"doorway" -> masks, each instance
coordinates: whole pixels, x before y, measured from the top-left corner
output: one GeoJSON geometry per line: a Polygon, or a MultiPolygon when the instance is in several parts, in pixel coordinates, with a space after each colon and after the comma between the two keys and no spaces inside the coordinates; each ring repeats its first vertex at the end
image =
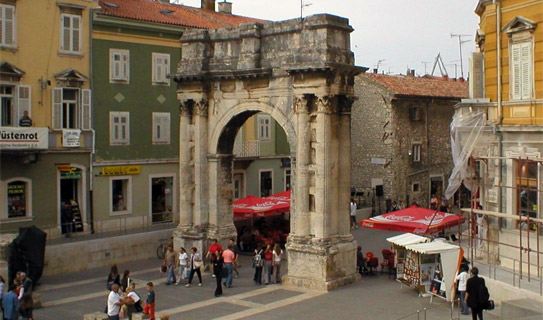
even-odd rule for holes
{"type": "Polygon", "coordinates": [[[167,177],[157,177],[151,178],[151,199],[152,223],[171,222],[173,217],[172,213],[173,207],[173,181],[175,179],[171,176],[167,177]]]}
{"type": "Polygon", "coordinates": [[[61,234],[69,234],[75,232],[83,232],[83,224],[80,206],[80,194],[82,170],[74,167],[71,167],[69,171],[60,171],[60,212],[61,234]]]}

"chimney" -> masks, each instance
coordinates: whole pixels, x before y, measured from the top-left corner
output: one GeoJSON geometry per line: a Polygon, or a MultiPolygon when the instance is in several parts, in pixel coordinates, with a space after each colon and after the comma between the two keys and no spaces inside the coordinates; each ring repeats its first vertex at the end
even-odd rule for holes
{"type": "Polygon", "coordinates": [[[201,8],[205,10],[215,11],[215,0],[201,0],[201,8]]]}
{"type": "Polygon", "coordinates": [[[225,1],[218,3],[218,9],[220,13],[231,14],[232,14],[232,4],[233,3],[225,1]]]}
{"type": "Polygon", "coordinates": [[[377,74],[378,73],[378,69],[376,68],[373,69],[373,74],[377,74]]]}
{"type": "Polygon", "coordinates": [[[407,73],[407,76],[410,77],[415,77],[415,69],[409,69],[407,73]]]}

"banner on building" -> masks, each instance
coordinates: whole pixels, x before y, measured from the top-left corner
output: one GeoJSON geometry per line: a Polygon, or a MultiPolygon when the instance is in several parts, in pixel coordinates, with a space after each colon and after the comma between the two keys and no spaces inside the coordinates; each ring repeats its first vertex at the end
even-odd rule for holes
{"type": "Polygon", "coordinates": [[[20,128],[16,127],[0,127],[0,150],[11,150],[38,149],[48,149],[48,128],[38,127],[39,128],[29,127],[20,128]]]}
{"type": "Polygon", "coordinates": [[[107,167],[102,167],[101,171],[101,175],[109,176],[122,175],[133,175],[138,174],[142,171],[140,166],[105,166],[107,167]]]}
{"type": "Polygon", "coordinates": [[[75,129],[63,129],[62,132],[62,141],[63,147],[80,147],[80,140],[81,130],[75,129]]]}

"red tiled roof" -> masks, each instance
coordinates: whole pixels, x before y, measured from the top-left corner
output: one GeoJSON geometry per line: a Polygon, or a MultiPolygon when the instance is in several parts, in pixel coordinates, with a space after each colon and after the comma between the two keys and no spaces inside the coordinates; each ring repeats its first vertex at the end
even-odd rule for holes
{"type": "Polygon", "coordinates": [[[243,23],[256,22],[266,22],[258,19],[221,13],[208,10],[180,5],[162,3],[158,1],[148,0],[99,0],[100,8],[99,13],[103,15],[111,16],[128,19],[144,21],[148,22],[174,25],[193,28],[212,29],[234,27],[243,23]]]}
{"type": "Polygon", "coordinates": [[[396,95],[405,96],[421,96],[430,97],[453,98],[466,98],[468,95],[468,81],[456,81],[452,79],[428,76],[420,77],[376,74],[371,73],[368,74],[361,75],[383,86],[387,89],[391,91],[396,95]]]}

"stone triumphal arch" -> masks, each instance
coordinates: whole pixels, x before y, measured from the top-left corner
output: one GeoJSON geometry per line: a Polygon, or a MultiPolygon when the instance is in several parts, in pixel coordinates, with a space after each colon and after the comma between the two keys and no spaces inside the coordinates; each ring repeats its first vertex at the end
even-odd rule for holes
{"type": "Polygon", "coordinates": [[[291,211],[291,232],[287,242],[288,272],[283,283],[315,289],[328,290],[354,281],[356,273],[356,244],[350,232],[349,221],[350,175],[350,124],[354,77],[361,69],[355,67],[350,45],[351,28],[347,19],[329,15],[316,15],[305,18],[278,22],[244,24],[238,27],[229,29],[186,31],[182,38],[182,56],[175,79],[178,84],[177,96],[180,103],[180,223],[174,234],[174,246],[195,247],[205,253],[211,239],[218,238],[223,243],[229,238],[236,236],[232,215],[232,154],[236,133],[248,118],[258,112],[268,113],[283,127],[290,145],[294,181],[291,211]]]}

